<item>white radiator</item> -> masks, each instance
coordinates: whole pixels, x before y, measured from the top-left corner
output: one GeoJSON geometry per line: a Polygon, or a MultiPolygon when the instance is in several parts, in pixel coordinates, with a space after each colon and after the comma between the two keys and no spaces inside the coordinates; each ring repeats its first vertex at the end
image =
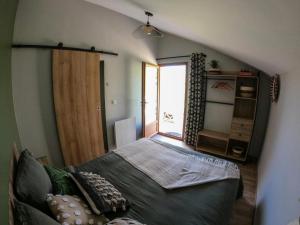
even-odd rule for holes
{"type": "Polygon", "coordinates": [[[117,148],[133,142],[136,141],[136,121],[135,117],[131,118],[130,118],[118,121],[115,122],[115,134],[116,146],[117,148]]]}

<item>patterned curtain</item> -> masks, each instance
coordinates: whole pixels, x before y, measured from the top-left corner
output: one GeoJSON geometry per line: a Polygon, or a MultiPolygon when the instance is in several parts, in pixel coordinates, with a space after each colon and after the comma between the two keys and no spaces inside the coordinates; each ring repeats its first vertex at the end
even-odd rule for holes
{"type": "Polygon", "coordinates": [[[205,64],[206,56],[201,53],[193,53],[191,57],[191,71],[189,79],[189,86],[188,107],[188,111],[186,124],[185,135],[185,141],[187,144],[195,146],[196,145],[197,135],[198,132],[203,129],[204,125],[205,108],[206,94],[206,83],[207,81],[205,77],[205,64]]]}

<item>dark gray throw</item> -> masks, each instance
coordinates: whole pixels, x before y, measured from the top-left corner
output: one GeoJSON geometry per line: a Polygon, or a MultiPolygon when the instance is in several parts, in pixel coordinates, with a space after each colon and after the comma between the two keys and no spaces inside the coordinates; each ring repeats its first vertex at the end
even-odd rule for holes
{"type": "MultiPolygon", "coordinates": [[[[119,156],[111,152],[102,157],[96,159],[78,167],[79,170],[97,173],[101,175],[115,186],[130,203],[129,210],[117,216],[125,216],[139,221],[148,225],[227,225],[230,218],[233,205],[236,198],[239,186],[239,180],[235,179],[231,179],[209,183],[198,185],[191,187],[181,188],[173,190],[167,190],[163,188],[149,177],[135,168],[119,156]]],[[[116,217],[116,214],[111,215],[106,215],[111,218],[116,217]]]]}

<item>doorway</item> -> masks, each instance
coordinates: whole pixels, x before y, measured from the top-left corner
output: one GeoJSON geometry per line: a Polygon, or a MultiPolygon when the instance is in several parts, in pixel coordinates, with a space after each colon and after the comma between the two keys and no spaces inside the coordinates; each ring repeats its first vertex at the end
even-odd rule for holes
{"type": "Polygon", "coordinates": [[[186,80],[187,66],[185,63],[177,64],[164,64],[160,65],[159,70],[159,129],[159,133],[167,136],[182,140],[183,138],[185,116],[186,84],[186,80]]]}
{"type": "Polygon", "coordinates": [[[157,133],[158,131],[158,91],[159,71],[159,67],[156,65],[145,63],[143,63],[142,66],[143,67],[142,72],[143,70],[142,79],[142,116],[143,136],[145,137],[149,137],[157,133]]]}
{"type": "Polygon", "coordinates": [[[143,63],[143,108],[143,133],[146,138],[157,133],[176,139],[183,140],[184,133],[185,119],[186,91],[187,63],[162,64],[158,66],[150,64],[143,63]]]}

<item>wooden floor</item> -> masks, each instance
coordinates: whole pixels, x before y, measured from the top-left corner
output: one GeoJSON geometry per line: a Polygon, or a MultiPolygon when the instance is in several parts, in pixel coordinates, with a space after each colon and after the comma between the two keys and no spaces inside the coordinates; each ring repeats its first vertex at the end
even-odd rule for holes
{"type": "Polygon", "coordinates": [[[244,165],[243,164],[239,164],[240,171],[243,178],[244,188],[243,198],[240,199],[235,202],[232,218],[230,222],[230,225],[252,225],[253,223],[254,214],[255,210],[256,195],[257,175],[257,167],[256,163],[248,163],[244,165]]]}
{"type": "MultiPolygon", "coordinates": [[[[257,172],[257,167],[256,163],[248,163],[246,164],[238,164],[241,174],[243,178],[244,188],[243,197],[236,201],[234,206],[233,213],[231,220],[229,225],[252,225],[254,216],[256,197],[257,172]]],[[[155,135],[153,138],[162,141],[181,147],[192,150],[192,148],[184,143],[180,141],[159,135],[155,135]]]]}

